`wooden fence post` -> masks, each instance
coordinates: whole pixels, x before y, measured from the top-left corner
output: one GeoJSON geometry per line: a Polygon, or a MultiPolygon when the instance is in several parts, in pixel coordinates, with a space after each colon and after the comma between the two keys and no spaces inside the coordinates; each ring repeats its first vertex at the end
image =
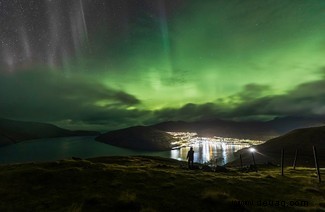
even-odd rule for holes
{"type": "Polygon", "coordinates": [[[281,176],[284,176],[284,148],[282,148],[281,155],[281,176]]]}
{"type": "Polygon", "coordinates": [[[321,174],[320,173],[318,160],[316,148],[317,147],[313,146],[313,151],[315,162],[315,167],[317,172],[318,178],[319,183],[321,183],[321,174]]]}
{"type": "Polygon", "coordinates": [[[252,156],[254,167],[256,172],[258,172],[255,159],[254,154],[252,151],[252,156]]]}
{"type": "Polygon", "coordinates": [[[295,171],[297,158],[298,153],[298,149],[296,149],[294,160],[293,164],[293,168],[295,171]]]}

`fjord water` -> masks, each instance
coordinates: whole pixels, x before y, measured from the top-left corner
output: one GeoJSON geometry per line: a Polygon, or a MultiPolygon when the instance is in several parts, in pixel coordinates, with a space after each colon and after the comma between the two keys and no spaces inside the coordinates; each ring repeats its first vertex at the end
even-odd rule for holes
{"type": "MultiPolygon", "coordinates": [[[[158,156],[180,160],[186,160],[186,154],[190,147],[186,147],[169,151],[161,151],[157,152],[147,151],[138,151],[114,146],[95,141],[93,136],[89,136],[85,137],[68,137],[32,140],[19,143],[3,147],[0,148],[0,163],[16,163],[38,161],[48,161],[66,159],[73,157],[86,158],[105,156],[120,156],[143,155],[158,156]]],[[[218,161],[218,165],[222,165],[233,160],[234,160],[234,152],[247,146],[247,144],[237,145],[215,142],[210,142],[206,143],[198,143],[193,145],[195,153],[193,161],[202,163],[217,159],[218,161]]]]}

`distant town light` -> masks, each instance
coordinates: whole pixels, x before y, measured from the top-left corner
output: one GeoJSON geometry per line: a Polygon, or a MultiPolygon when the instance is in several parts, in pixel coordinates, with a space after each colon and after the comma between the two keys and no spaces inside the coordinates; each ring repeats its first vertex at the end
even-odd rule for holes
{"type": "Polygon", "coordinates": [[[256,149],[251,147],[250,149],[249,147],[249,151],[253,153],[254,151],[255,153],[256,149]]]}

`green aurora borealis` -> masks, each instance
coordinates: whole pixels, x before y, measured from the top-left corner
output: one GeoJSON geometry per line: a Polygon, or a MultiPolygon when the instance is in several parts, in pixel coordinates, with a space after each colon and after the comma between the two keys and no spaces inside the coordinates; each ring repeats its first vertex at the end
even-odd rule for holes
{"type": "MultiPolygon", "coordinates": [[[[7,56],[1,59],[0,100],[1,117],[26,120],[51,122],[67,128],[112,129],[141,124],[151,124],[169,120],[183,120],[187,121],[216,118],[236,120],[257,119],[270,119],[280,116],[325,116],[325,0],[305,0],[287,1],[273,0],[259,1],[255,0],[245,1],[177,1],[173,3],[165,1],[125,1],[121,4],[99,1],[83,1],[83,8],[75,14],[84,16],[80,19],[66,19],[65,15],[74,10],[73,4],[57,1],[57,8],[64,7],[64,11],[49,17],[58,17],[57,23],[72,23],[72,20],[84,20],[82,27],[79,22],[66,26],[48,27],[48,23],[44,24],[32,20],[25,22],[17,19],[10,22],[12,28],[4,26],[9,23],[1,22],[1,27],[9,30],[8,34],[2,34],[2,40],[15,33],[12,26],[20,27],[25,24],[27,29],[31,26],[35,28],[40,24],[43,28],[43,40],[35,44],[36,37],[42,34],[29,30],[29,55],[16,56],[15,52],[24,52],[20,44],[11,43],[2,54],[7,56]],[[46,52],[46,45],[40,45],[51,40],[59,45],[55,58],[37,56],[41,52],[46,52]],[[64,43],[66,36],[76,42],[64,43]],[[46,40],[46,36],[52,33],[56,34],[46,40]],[[74,31],[73,26],[81,28],[74,31]]],[[[25,18],[31,17],[35,10],[23,5],[25,18]]],[[[39,16],[49,16],[38,11],[39,16]]]]}

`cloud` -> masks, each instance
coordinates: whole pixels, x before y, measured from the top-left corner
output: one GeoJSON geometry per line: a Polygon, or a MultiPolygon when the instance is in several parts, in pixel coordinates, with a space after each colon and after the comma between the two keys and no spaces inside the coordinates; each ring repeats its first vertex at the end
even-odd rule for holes
{"type": "Polygon", "coordinates": [[[91,116],[97,113],[105,114],[111,108],[122,110],[130,106],[141,104],[141,101],[134,96],[123,91],[109,88],[97,83],[93,83],[77,76],[67,78],[63,75],[59,73],[49,72],[45,70],[18,72],[14,74],[2,74],[0,80],[0,116],[11,118],[42,121],[60,121],[69,119],[78,121],[91,116]]]}
{"type": "Polygon", "coordinates": [[[248,84],[243,87],[242,91],[228,97],[210,103],[200,104],[196,104],[190,103],[185,105],[180,108],[166,108],[154,112],[154,119],[161,121],[174,120],[182,120],[191,121],[217,118],[224,119],[234,119],[239,120],[250,119],[271,118],[283,116],[304,116],[308,117],[315,116],[325,116],[325,75],[322,79],[306,83],[301,84],[284,94],[278,95],[267,95],[271,89],[269,85],[248,84]]]}
{"type": "Polygon", "coordinates": [[[122,91],[115,91],[111,93],[113,94],[112,95],[111,97],[115,98],[115,99],[124,104],[129,105],[135,105],[140,103],[140,100],[139,100],[135,97],[134,96],[129,94],[122,91]]]}
{"type": "Polygon", "coordinates": [[[250,116],[259,115],[282,116],[296,115],[303,116],[312,116],[325,115],[325,107],[324,109],[325,101],[325,76],[323,79],[306,83],[301,84],[289,91],[285,94],[280,95],[264,96],[253,99],[249,98],[244,101],[236,106],[236,108],[228,115],[237,116],[250,116]]]}
{"type": "Polygon", "coordinates": [[[250,84],[245,85],[241,91],[228,97],[212,102],[201,104],[188,103],[179,108],[164,108],[156,110],[141,109],[141,101],[133,95],[121,90],[112,89],[102,85],[77,76],[67,78],[60,73],[41,71],[29,71],[12,74],[2,74],[0,80],[0,117],[12,118],[22,120],[51,122],[67,128],[87,128],[103,130],[109,130],[144,124],[148,125],[171,120],[178,120],[191,121],[213,119],[239,119],[286,116],[325,116],[325,75],[319,80],[301,84],[284,94],[278,95],[267,95],[272,88],[266,85],[250,84]]]}
{"type": "Polygon", "coordinates": [[[245,85],[243,91],[239,92],[238,97],[239,95],[240,99],[245,100],[250,99],[254,99],[261,96],[265,95],[266,92],[271,90],[270,86],[268,85],[261,85],[252,83],[250,84],[245,85]]]}
{"type": "Polygon", "coordinates": [[[154,119],[160,122],[172,120],[177,120],[192,121],[210,119],[215,117],[219,117],[223,115],[225,111],[225,108],[214,103],[196,104],[190,103],[185,105],[180,108],[167,108],[156,111],[153,113],[154,119]]]}

